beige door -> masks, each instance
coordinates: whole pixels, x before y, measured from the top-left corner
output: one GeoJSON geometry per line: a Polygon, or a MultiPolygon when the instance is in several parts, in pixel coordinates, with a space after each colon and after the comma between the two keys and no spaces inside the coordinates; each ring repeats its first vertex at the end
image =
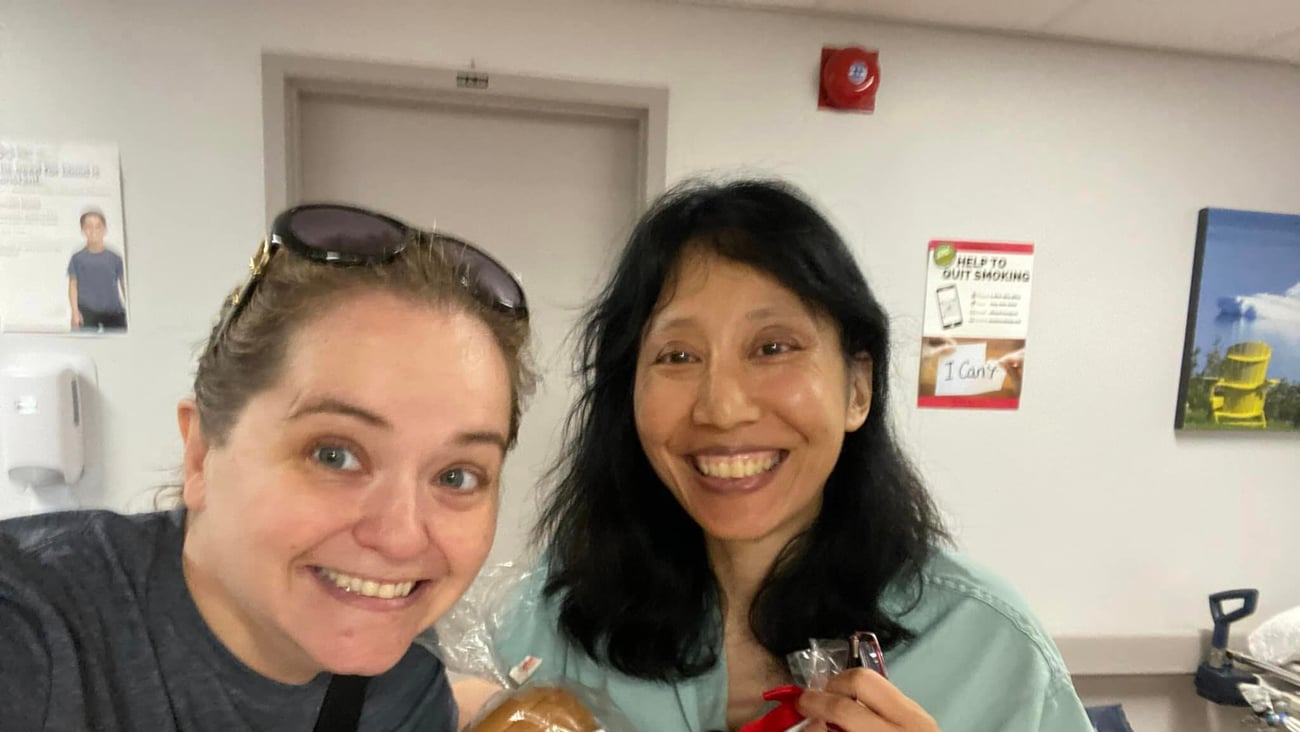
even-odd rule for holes
{"type": "Polygon", "coordinates": [[[299,201],[344,201],[384,210],[415,225],[437,226],[483,246],[520,274],[529,300],[542,384],[524,416],[518,447],[508,459],[504,479],[502,509],[493,560],[519,558],[536,512],[537,482],[556,454],[563,418],[577,395],[570,376],[573,341],[568,338],[581,307],[592,297],[607,266],[626,235],[638,207],[641,144],[637,124],[631,120],[550,112],[545,113],[304,93],[297,108],[299,201]]]}

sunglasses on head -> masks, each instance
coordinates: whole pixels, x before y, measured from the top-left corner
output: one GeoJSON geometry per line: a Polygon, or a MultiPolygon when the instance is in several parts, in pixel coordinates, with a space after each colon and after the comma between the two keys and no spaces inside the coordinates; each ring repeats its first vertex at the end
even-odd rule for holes
{"type": "Polygon", "coordinates": [[[320,263],[343,266],[382,264],[393,259],[412,244],[438,246],[454,270],[460,283],[485,304],[516,319],[526,319],[528,315],[523,289],[517,279],[498,261],[472,244],[452,236],[414,228],[391,217],[361,208],[335,204],[307,204],[288,209],[275,218],[268,238],[262,242],[251,261],[249,278],[235,295],[212,340],[215,348],[249,300],[276,252],[281,248],[320,263]]]}

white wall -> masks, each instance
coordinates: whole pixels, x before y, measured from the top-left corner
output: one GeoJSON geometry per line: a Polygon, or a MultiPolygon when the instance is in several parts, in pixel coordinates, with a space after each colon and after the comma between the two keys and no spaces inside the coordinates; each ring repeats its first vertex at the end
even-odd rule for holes
{"type": "MultiPolygon", "coordinates": [[[[0,137],[113,140],[121,147],[133,317],[129,337],[91,341],[0,335],[0,350],[47,346],[79,350],[97,359],[104,396],[107,505],[140,510],[177,460],[173,404],[187,390],[193,352],[225,292],[238,280],[264,222],[260,58],[263,50],[452,66],[670,87],[668,166],[670,180],[695,171],[742,169],[791,177],[822,203],[854,245],[898,328],[895,368],[900,423],[966,549],[1019,584],[1054,634],[1191,634],[1206,623],[1205,594],[1228,586],[1260,586],[1264,616],[1300,603],[1300,581],[1284,559],[1300,555],[1300,536],[1286,521],[1300,512],[1300,441],[1285,435],[1175,437],[1172,428],[1197,210],[1206,205],[1295,212],[1300,201],[1300,71],[1297,67],[734,10],[607,2],[251,2],[0,2],[0,137]],[[919,412],[913,409],[925,243],[936,236],[1031,241],[1038,244],[1026,387],[1019,413],[919,412]],[[821,44],[858,43],[881,49],[884,79],[874,117],[816,112],[815,66],[821,44]]],[[[1188,719],[1170,705],[1152,719],[1188,719]]]]}

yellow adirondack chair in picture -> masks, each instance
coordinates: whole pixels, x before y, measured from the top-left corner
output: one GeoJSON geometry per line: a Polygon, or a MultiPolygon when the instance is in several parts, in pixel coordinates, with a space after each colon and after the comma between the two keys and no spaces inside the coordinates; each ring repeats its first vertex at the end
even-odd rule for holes
{"type": "Polygon", "coordinates": [[[1264,411],[1265,399],[1268,389],[1277,384],[1279,380],[1266,378],[1269,361],[1271,357],[1271,348],[1267,343],[1251,341],[1231,345],[1225,354],[1220,376],[1210,388],[1211,406],[1215,423],[1235,426],[1263,428],[1267,426],[1264,411]]]}

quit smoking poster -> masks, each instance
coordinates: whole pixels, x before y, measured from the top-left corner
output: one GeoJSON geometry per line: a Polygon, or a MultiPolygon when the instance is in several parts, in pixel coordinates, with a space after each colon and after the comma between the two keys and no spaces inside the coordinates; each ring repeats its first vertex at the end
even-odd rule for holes
{"type": "Polygon", "coordinates": [[[929,242],[925,302],[918,393],[918,407],[939,408],[1018,409],[1023,384],[1032,274],[1034,244],[938,240],[929,242]]]}
{"type": "Polygon", "coordinates": [[[0,140],[0,332],[102,334],[127,331],[127,275],[118,150],[110,144],[0,140]]]}

